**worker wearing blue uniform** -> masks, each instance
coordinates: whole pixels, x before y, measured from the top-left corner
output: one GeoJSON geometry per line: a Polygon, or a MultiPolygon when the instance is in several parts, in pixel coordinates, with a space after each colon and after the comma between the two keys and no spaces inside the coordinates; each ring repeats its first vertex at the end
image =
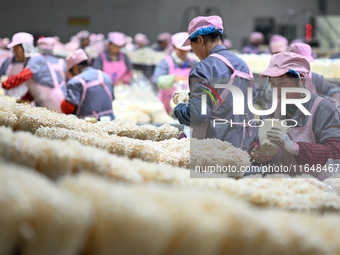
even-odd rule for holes
{"type": "MultiPolygon", "coordinates": [[[[195,18],[190,22],[188,32],[189,36],[184,45],[191,45],[194,52],[201,61],[192,69],[189,76],[190,96],[189,104],[179,103],[174,110],[175,115],[182,124],[192,127],[192,137],[200,139],[209,138],[217,138],[223,141],[228,141],[236,147],[246,150],[256,133],[255,129],[247,124],[249,120],[254,118],[247,105],[247,90],[252,87],[253,75],[246,63],[234,54],[228,51],[222,43],[222,38],[223,28],[222,19],[218,16],[200,16],[195,18]],[[239,103],[244,105],[244,115],[233,115],[233,96],[228,89],[220,88],[216,88],[215,84],[228,84],[237,86],[243,93],[245,100],[239,103]],[[213,99],[207,96],[206,114],[202,114],[202,95],[208,92],[218,98],[215,105],[213,99]],[[221,125],[214,125],[214,119],[221,119],[229,121],[221,125]]],[[[255,98],[252,98],[253,103],[255,98]]]]}
{"type": "Polygon", "coordinates": [[[73,78],[70,79],[67,84],[67,93],[64,100],[61,104],[62,111],[67,114],[74,113],[79,118],[84,118],[88,117],[93,118],[96,120],[113,120],[114,118],[112,107],[112,103],[114,96],[113,83],[110,77],[102,71],[89,66],[87,54],[82,49],[78,49],[67,57],[66,62],[67,68],[73,78]]]}

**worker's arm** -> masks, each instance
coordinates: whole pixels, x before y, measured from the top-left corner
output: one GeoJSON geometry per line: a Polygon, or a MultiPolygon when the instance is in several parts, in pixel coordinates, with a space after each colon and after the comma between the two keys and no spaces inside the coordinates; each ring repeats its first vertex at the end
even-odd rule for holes
{"type": "Polygon", "coordinates": [[[190,102],[187,104],[183,103],[179,103],[175,108],[174,110],[174,114],[180,123],[186,125],[186,126],[190,126],[190,102]]]}
{"type": "Polygon", "coordinates": [[[296,161],[301,164],[319,164],[324,165],[329,158],[340,158],[340,116],[339,111],[326,100],[324,98],[320,103],[316,111],[313,115],[313,131],[316,143],[317,144],[313,144],[302,142],[296,142],[299,146],[299,153],[296,157],[296,161]]]}
{"type": "Polygon", "coordinates": [[[6,75],[10,62],[11,64],[12,58],[7,58],[2,64],[0,68],[0,76],[5,75],[6,75]]]}
{"type": "Polygon", "coordinates": [[[299,148],[299,154],[295,157],[297,162],[300,164],[305,164],[314,165],[318,164],[322,165],[322,166],[326,164],[327,160],[330,158],[336,159],[340,159],[340,139],[332,138],[325,141],[324,141],[320,144],[313,144],[302,142],[298,142],[299,148]]]}
{"type": "Polygon", "coordinates": [[[26,81],[31,79],[33,76],[33,75],[32,71],[28,68],[24,68],[21,72],[15,75],[10,76],[7,80],[2,83],[2,86],[6,89],[8,90],[17,87],[26,81]]]}
{"type": "Polygon", "coordinates": [[[171,88],[175,78],[175,75],[170,75],[174,78],[173,79],[172,81],[163,81],[158,79],[162,76],[166,77],[169,76],[169,67],[167,61],[164,59],[160,61],[156,67],[153,74],[153,82],[158,86],[156,87],[163,88],[171,88]]]}
{"type": "Polygon", "coordinates": [[[95,69],[102,70],[103,66],[103,63],[101,55],[100,55],[95,59],[94,60],[92,65],[95,69]]]}
{"type": "Polygon", "coordinates": [[[30,102],[34,100],[34,99],[30,93],[29,90],[21,99],[21,100],[25,100],[30,101],[30,102]]]}
{"type": "Polygon", "coordinates": [[[82,94],[82,89],[83,89],[82,85],[80,81],[76,79],[70,79],[67,84],[66,91],[65,99],[61,102],[61,109],[63,113],[68,114],[74,113],[76,109],[80,102],[82,94]]]}
{"type": "Polygon", "coordinates": [[[64,99],[63,99],[61,103],[61,111],[66,114],[70,114],[74,112],[76,108],[76,106],[68,102],[64,99]]]}

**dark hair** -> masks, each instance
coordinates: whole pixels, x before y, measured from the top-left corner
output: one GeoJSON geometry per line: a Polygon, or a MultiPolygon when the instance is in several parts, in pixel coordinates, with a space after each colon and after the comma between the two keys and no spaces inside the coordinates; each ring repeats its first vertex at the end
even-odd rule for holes
{"type": "MultiPolygon", "coordinates": [[[[212,42],[216,42],[217,40],[221,40],[222,42],[223,38],[223,37],[221,33],[217,31],[210,33],[206,35],[202,36],[205,39],[203,40],[208,40],[212,42]]],[[[189,40],[192,42],[196,42],[198,39],[197,37],[189,40]]]]}
{"type": "MultiPolygon", "coordinates": [[[[81,62],[76,65],[80,67],[80,68],[84,68],[90,66],[87,60],[85,60],[81,62]]],[[[69,72],[73,75],[74,75],[73,67],[69,69],[69,72]]]]}
{"type": "Polygon", "coordinates": [[[85,60],[77,64],[78,66],[85,67],[89,66],[89,64],[87,60],[85,60]]]}

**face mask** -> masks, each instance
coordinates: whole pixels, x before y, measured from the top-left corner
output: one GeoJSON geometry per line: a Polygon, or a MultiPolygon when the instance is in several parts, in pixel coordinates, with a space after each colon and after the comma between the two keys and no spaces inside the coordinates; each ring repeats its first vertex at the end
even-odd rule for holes
{"type": "Polygon", "coordinates": [[[23,43],[22,46],[23,46],[25,58],[27,58],[31,57],[31,56],[35,51],[35,49],[33,45],[31,44],[23,43]]]}
{"type": "Polygon", "coordinates": [[[178,57],[175,51],[174,50],[171,54],[171,56],[174,60],[177,65],[182,66],[183,65],[185,61],[184,61],[178,57]]]}

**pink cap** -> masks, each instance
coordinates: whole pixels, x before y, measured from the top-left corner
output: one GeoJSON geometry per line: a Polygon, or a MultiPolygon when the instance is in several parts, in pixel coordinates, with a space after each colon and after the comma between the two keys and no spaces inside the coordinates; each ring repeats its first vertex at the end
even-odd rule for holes
{"type": "Polygon", "coordinates": [[[81,30],[83,31],[79,31],[76,35],[80,40],[82,39],[89,38],[90,36],[90,32],[86,30],[81,30]]]}
{"type": "Polygon", "coordinates": [[[164,33],[160,33],[157,38],[158,41],[165,42],[169,43],[171,40],[171,34],[167,32],[162,32],[164,33]]]}
{"type": "Polygon", "coordinates": [[[141,44],[146,45],[150,42],[149,41],[146,35],[141,33],[137,33],[134,37],[135,42],[141,44]]]}
{"type": "Polygon", "coordinates": [[[288,46],[288,45],[283,42],[275,42],[271,44],[270,45],[270,50],[272,54],[280,53],[286,51],[288,46]]]}
{"type": "Polygon", "coordinates": [[[33,36],[31,34],[24,32],[20,32],[13,35],[11,43],[10,42],[7,46],[7,48],[11,48],[17,45],[25,43],[34,45],[33,44],[34,39],[33,36]]]}
{"type": "Polygon", "coordinates": [[[186,46],[182,46],[184,41],[188,38],[188,33],[186,32],[181,32],[174,34],[171,38],[171,42],[175,48],[185,51],[189,51],[191,50],[191,46],[190,45],[186,46]]]}
{"type": "Polygon", "coordinates": [[[190,41],[189,37],[195,33],[195,32],[201,28],[215,27],[215,30],[223,30],[223,22],[221,18],[221,17],[214,15],[212,16],[199,16],[195,18],[189,23],[188,30],[188,37],[183,44],[183,46],[185,46],[190,45],[190,41]]]}
{"type": "Polygon", "coordinates": [[[298,54],[291,52],[284,52],[272,55],[270,63],[268,67],[259,77],[264,78],[268,76],[271,77],[277,77],[285,74],[290,70],[294,70],[299,73],[306,75],[310,72],[310,65],[306,58],[298,54]]]}
{"type": "Polygon", "coordinates": [[[252,32],[250,35],[250,42],[253,44],[262,43],[264,38],[263,34],[260,32],[252,32]]]}
{"type": "Polygon", "coordinates": [[[278,34],[275,34],[271,36],[269,43],[270,44],[277,42],[282,42],[287,44],[288,46],[288,42],[287,38],[278,34]]]}
{"type": "Polygon", "coordinates": [[[74,66],[84,61],[84,60],[88,60],[88,57],[83,49],[78,49],[72,53],[71,54],[67,56],[66,60],[66,64],[67,70],[69,70],[74,66]]]}
{"type": "Polygon", "coordinates": [[[90,38],[90,42],[93,42],[104,41],[105,37],[104,34],[96,34],[92,33],[89,38],[90,38]]]}
{"type": "Polygon", "coordinates": [[[291,44],[287,50],[289,52],[293,52],[297,54],[299,54],[303,56],[310,62],[314,62],[314,58],[312,56],[312,51],[311,46],[305,43],[293,43],[295,44],[291,44]]]}
{"type": "Polygon", "coordinates": [[[109,42],[121,47],[122,46],[124,46],[126,42],[126,39],[124,34],[119,32],[109,32],[108,34],[108,38],[109,42]]]}
{"type": "Polygon", "coordinates": [[[273,54],[282,52],[287,50],[288,44],[288,39],[283,36],[276,34],[272,36],[269,43],[270,47],[270,50],[273,54]]]}
{"type": "Polygon", "coordinates": [[[54,47],[56,43],[56,38],[52,37],[42,37],[40,38],[39,38],[37,42],[37,46],[40,50],[44,50],[53,51],[54,47]]]}

